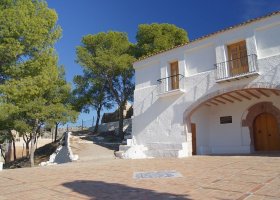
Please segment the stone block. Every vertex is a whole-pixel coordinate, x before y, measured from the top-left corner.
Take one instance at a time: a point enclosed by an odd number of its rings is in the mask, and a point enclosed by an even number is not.
[[[127,151],[130,147],[131,146],[124,145],[120,145],[119,147],[119,151]]]
[[[179,157],[179,150],[148,150],[143,153],[145,153],[147,157],[156,158],[172,157]]]

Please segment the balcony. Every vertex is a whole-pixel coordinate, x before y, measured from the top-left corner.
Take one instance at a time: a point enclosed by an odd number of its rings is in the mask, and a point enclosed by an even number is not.
[[[258,75],[257,56],[254,54],[236,59],[231,60],[224,62],[215,64],[216,70],[216,82],[221,82],[226,81],[237,80],[243,78],[247,78],[250,76]]]
[[[178,74],[176,75],[175,75],[160,79],[157,80],[158,84],[158,93],[159,97],[170,96],[184,93],[184,82],[185,78],[183,75],[179,74]]]

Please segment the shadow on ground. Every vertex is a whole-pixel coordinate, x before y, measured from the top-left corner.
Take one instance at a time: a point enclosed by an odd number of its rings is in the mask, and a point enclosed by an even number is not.
[[[78,181],[68,182],[61,185],[68,188],[72,190],[77,193],[84,195],[88,197],[92,200],[102,200],[106,199],[119,200],[129,200],[133,199],[134,200],[139,199],[143,200],[144,199],[151,199],[162,200],[169,199],[188,200],[189,198],[184,195],[179,195],[167,193],[159,193],[155,191],[146,189],[139,188],[135,188],[120,184],[114,183],[108,183],[100,181],[76,180]]]
[[[248,156],[261,157],[280,157],[280,152],[278,151],[256,151],[258,152],[254,152],[249,154],[211,154],[207,156],[215,156],[232,157],[244,157]]]

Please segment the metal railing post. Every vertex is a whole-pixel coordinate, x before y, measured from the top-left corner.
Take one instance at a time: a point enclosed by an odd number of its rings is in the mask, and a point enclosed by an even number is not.
[[[247,57],[236,58],[238,59],[228,60],[228,61],[215,64],[216,69],[216,80],[220,80],[229,78],[245,74],[257,72],[258,71],[257,62],[257,55],[253,54],[249,55],[245,56]]]
[[[183,89],[184,85],[184,76],[181,74],[177,74],[175,75],[174,75],[160,79],[157,80],[158,84],[159,84],[158,89],[159,87],[159,94],[162,93],[164,93],[172,90],[179,89]],[[172,82],[173,78],[176,83],[178,80],[178,84],[179,88],[169,88],[169,84],[170,82],[172,86]]]

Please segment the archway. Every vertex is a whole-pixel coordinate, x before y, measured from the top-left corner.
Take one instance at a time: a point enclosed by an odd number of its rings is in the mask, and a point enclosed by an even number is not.
[[[191,116],[199,107],[204,106],[210,106],[228,103],[241,102],[243,99],[248,100],[254,99],[258,99],[262,96],[269,97],[272,95],[276,95],[276,96],[280,97],[280,85],[268,85],[264,83],[254,83],[256,84],[246,85],[239,85],[236,87],[229,87],[220,89],[204,95],[198,99],[184,111],[183,117],[184,125],[185,123],[187,133],[191,131]],[[186,134],[187,138],[189,138],[188,134]],[[237,93],[237,96],[233,95]]]
[[[255,152],[253,130],[254,119],[261,113],[266,112],[274,115],[276,119],[279,132],[280,130],[280,110],[272,104],[276,103],[280,96],[280,92],[278,87],[265,88],[260,85],[257,87],[250,88],[249,86],[238,89],[235,88],[231,90],[230,89],[217,91],[205,95],[188,107],[184,113],[184,121],[187,140],[191,149],[194,144],[192,143],[193,132],[192,123],[196,123],[197,135],[197,142],[198,154],[205,154],[202,152],[211,153],[233,152],[246,153]],[[207,116],[200,112],[206,109],[212,110],[210,112],[221,113],[215,116],[216,121],[208,126],[213,127],[210,131],[206,132],[200,128],[205,126],[201,119],[198,119]],[[221,127],[231,127],[227,130],[236,130],[239,132],[232,142],[227,142],[232,135],[227,138],[223,137],[227,134],[221,134],[226,130]],[[205,140],[205,137],[202,138],[202,133],[209,134],[208,141],[202,142],[201,138]],[[230,119],[230,122],[223,122],[222,118]],[[228,108],[238,108],[235,110],[227,111]],[[222,112],[221,108],[226,111],[228,112]],[[235,111],[240,113],[235,114]],[[223,123],[228,125],[222,125]],[[225,132],[229,134],[229,131]],[[213,135],[214,131],[216,135]],[[232,122],[233,126],[230,125]]]
[[[247,111],[246,110],[247,114],[244,120],[243,118],[242,125],[244,127],[248,127],[250,132],[251,144],[251,151],[259,150],[254,147],[256,147],[255,142],[254,132],[256,128],[255,126],[254,128],[255,121],[259,115],[264,114],[264,113],[272,115],[275,119],[275,121],[277,129],[277,134],[280,138],[280,110],[276,107],[274,106],[272,102],[261,102],[251,106]],[[261,122],[264,123],[266,122]],[[268,134],[270,133],[265,133]]]

